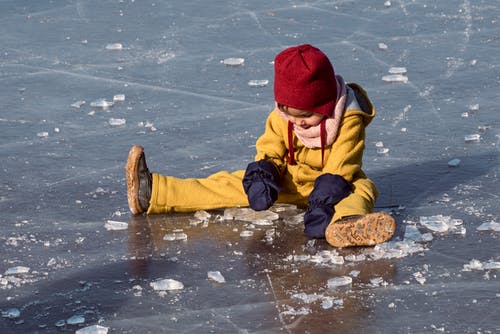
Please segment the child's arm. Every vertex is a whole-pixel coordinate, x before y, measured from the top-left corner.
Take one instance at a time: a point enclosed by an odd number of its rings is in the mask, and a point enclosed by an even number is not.
[[[355,113],[348,113],[343,120],[337,138],[331,147],[328,158],[323,169],[323,173],[329,173],[341,176],[350,184],[361,173],[362,159],[365,146],[365,125],[361,116]]]
[[[247,194],[250,207],[255,210],[265,210],[272,206],[276,200],[280,191],[279,180],[284,169],[283,158],[285,152],[284,148],[284,144],[277,131],[271,113],[266,122],[266,129],[264,133],[258,140],[256,144],[257,150],[256,160],[248,165],[243,180],[243,186],[246,194]]]
[[[287,131],[286,122],[281,117],[275,109],[267,118],[265,127],[265,131],[257,141],[256,144],[256,148],[257,152],[255,157],[255,161],[264,160],[262,159],[272,162],[278,170],[280,175],[282,175],[286,167],[285,160],[285,156],[287,152],[284,139],[287,135],[287,133],[282,131]]]

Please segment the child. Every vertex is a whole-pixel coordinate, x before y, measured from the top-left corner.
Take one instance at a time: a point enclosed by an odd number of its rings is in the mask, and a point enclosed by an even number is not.
[[[375,116],[375,110],[363,89],[355,84],[345,84],[341,76],[335,75],[333,67],[325,54],[313,46],[307,44],[288,48],[277,55],[274,64],[275,72],[274,91],[276,108],[268,115],[264,133],[256,142],[256,158],[246,169],[231,173],[222,171],[202,179],[182,179],[150,173],[146,164],[143,148],[136,145],[131,148],[126,167],[129,207],[133,214],[146,213],[185,212],[229,207],[248,206],[255,210],[266,210],[275,203],[288,203],[308,207],[304,217],[304,233],[311,238],[325,238],[329,244],[336,247],[365,246],[378,244],[388,240],[394,233],[397,224],[391,216],[383,212],[371,213],[378,193],[374,184],[361,169],[363,152],[365,144],[365,128]]]

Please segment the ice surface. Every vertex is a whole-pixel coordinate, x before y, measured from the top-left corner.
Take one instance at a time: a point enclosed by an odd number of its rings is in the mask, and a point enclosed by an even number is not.
[[[498,283],[498,234],[493,230],[476,230],[482,223],[498,221],[499,156],[500,130],[498,115],[498,4],[494,1],[319,1],[310,2],[213,0],[208,7],[190,1],[74,1],[0,1],[0,39],[0,147],[2,159],[0,171],[0,310],[19,309],[19,318],[0,317],[0,333],[35,333],[74,332],[89,324],[99,324],[116,333],[198,332],[229,333],[328,333],[333,330],[344,333],[496,333],[500,327]],[[267,114],[273,107],[273,58],[284,47],[304,43],[319,46],[331,59],[337,73],[347,81],[360,83],[378,112],[366,130],[363,169],[380,190],[375,209],[391,212],[399,223],[395,239],[378,247],[334,250],[323,239],[312,242],[302,234],[304,207],[272,207],[272,218],[223,219],[223,209],[208,212],[212,217],[202,220],[187,212],[133,217],[128,211],[124,170],[126,156],[132,143],[144,146],[150,171],[180,177],[204,177],[220,171],[242,171],[255,156],[255,142],[264,129]],[[443,232],[428,231],[418,219],[438,215],[464,221]],[[187,286],[181,293],[155,292],[149,284],[161,278],[174,278]],[[354,279],[350,289],[327,289],[327,279],[348,275]],[[207,281],[207,272],[215,269],[231,279],[221,286]],[[404,67],[408,74],[391,83],[380,80],[393,68]],[[108,231],[103,226],[107,219],[129,223],[125,231]],[[189,242],[166,241],[162,238],[169,233],[186,233]],[[18,265],[31,268],[28,273],[5,275],[5,271]],[[93,107],[89,103],[101,98],[114,103],[111,108]],[[75,314],[85,316],[85,324],[70,325],[65,321]],[[270,80],[265,87],[250,87],[250,80]],[[222,59],[241,57],[235,66],[224,65]],[[462,270],[473,258],[480,269]],[[409,226],[415,227],[421,235],[409,239]],[[481,138],[466,144],[465,135],[478,134]],[[110,126],[109,118],[126,120],[125,124]],[[459,168],[449,168],[448,161],[459,158]],[[379,155],[377,141],[391,151]],[[239,237],[243,230],[253,231],[253,237]],[[291,297],[303,294],[305,299]]]

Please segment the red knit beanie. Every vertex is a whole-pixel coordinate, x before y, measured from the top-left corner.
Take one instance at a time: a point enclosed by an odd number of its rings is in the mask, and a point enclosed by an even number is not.
[[[327,56],[320,50],[308,44],[288,48],[281,52],[276,56],[274,66],[275,70],[274,89],[275,101],[280,104],[293,108],[310,111],[331,117],[335,106],[337,95],[337,87],[335,75],[333,67]]]

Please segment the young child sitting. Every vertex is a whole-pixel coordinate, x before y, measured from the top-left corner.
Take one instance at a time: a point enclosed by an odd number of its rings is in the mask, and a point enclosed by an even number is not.
[[[334,247],[365,246],[378,244],[390,239],[396,228],[396,222],[389,214],[382,212],[372,213],[378,192],[374,184],[362,171],[362,158],[365,145],[365,128],[375,116],[375,110],[363,89],[357,84],[346,84],[341,76],[335,74],[332,64],[322,51],[310,45],[306,44],[288,48],[277,55],[274,62],[275,75],[274,86],[275,108],[268,116],[264,132],[257,141],[255,161],[249,164],[246,169],[233,172],[221,171],[205,178],[195,179],[182,179],[148,172],[143,147],[135,145],[130,150],[126,167],[129,207],[133,214],[148,213],[185,212],[243,206],[249,206],[255,210],[266,210],[276,203],[289,203],[308,208],[304,217],[304,233],[311,238],[325,238]]]

